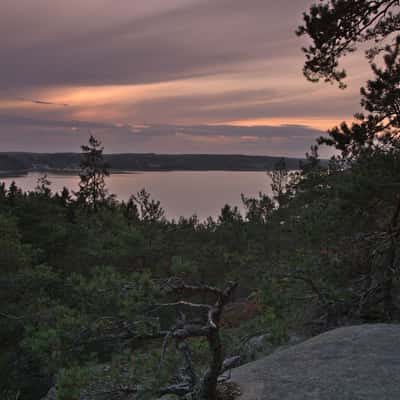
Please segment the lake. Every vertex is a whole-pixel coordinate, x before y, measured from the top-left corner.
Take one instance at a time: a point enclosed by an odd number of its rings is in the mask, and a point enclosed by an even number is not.
[[[195,214],[202,220],[210,216],[215,217],[219,215],[221,208],[226,204],[237,205],[242,212],[241,193],[247,196],[257,196],[260,191],[269,194],[271,193],[270,185],[271,181],[266,172],[218,171],[164,171],[162,172],[147,172],[115,173],[106,179],[107,187],[110,193],[116,194],[119,200],[127,200],[133,194],[144,188],[151,194],[153,198],[160,201],[169,219],[176,219],[180,216],[188,217]],[[48,178],[51,182],[52,191],[60,191],[64,186],[74,191],[78,189],[79,177],[74,175],[48,173]],[[12,178],[0,178],[7,186],[14,180],[19,187],[26,191],[34,190],[38,179],[44,174],[36,172],[32,172],[26,175]]]

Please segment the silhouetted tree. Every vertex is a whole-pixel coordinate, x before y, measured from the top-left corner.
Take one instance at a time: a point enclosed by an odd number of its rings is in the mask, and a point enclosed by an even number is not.
[[[51,183],[47,176],[47,174],[44,174],[44,175],[39,178],[38,177],[37,184],[35,190],[39,195],[46,197],[50,197],[51,195]]]
[[[315,206],[309,207],[311,203],[318,204],[326,225],[329,218],[329,207],[322,206],[328,199],[333,216],[343,214],[348,223],[345,228],[338,226],[332,228],[337,232],[341,231],[347,236],[353,235],[350,248],[343,242],[339,256],[352,266],[346,271],[346,262],[342,261],[340,265],[345,267],[344,273],[352,276],[351,293],[354,303],[345,307],[349,310],[356,305],[357,313],[361,316],[380,312],[387,321],[399,316],[398,300],[395,295],[395,283],[399,278],[398,258],[399,230],[398,170],[400,155],[400,12],[398,0],[323,0],[311,7],[309,13],[304,13],[304,25],[299,27],[297,34],[311,37],[312,44],[304,50],[306,57],[304,72],[307,78],[314,82],[323,79],[328,82],[338,82],[343,89],[346,72],[339,68],[339,60],[345,55],[356,50],[356,45],[373,40],[375,45],[367,50],[366,55],[371,65],[374,76],[361,90],[361,105],[367,113],[354,115],[357,121],[350,125],[345,122],[329,131],[329,137],[319,138],[318,143],[334,147],[341,154],[333,158],[330,170],[323,171],[319,168],[312,167],[312,173],[303,174],[305,179],[299,184],[307,201],[306,213],[318,211]],[[309,232],[319,232],[318,222],[311,230],[308,226]],[[354,266],[356,259],[363,260],[358,270]],[[375,62],[377,55],[383,55],[383,62]],[[306,221],[305,216],[300,216],[299,222]],[[358,281],[352,279],[358,275]],[[313,158],[308,157],[313,165]]]
[[[18,198],[23,196],[22,190],[16,185],[15,181],[12,181],[9,187],[9,189],[7,193],[7,198],[8,202],[13,206]]]
[[[283,206],[286,189],[289,179],[289,172],[287,169],[285,159],[281,158],[275,165],[273,170],[266,172],[271,179],[271,188],[273,195],[274,200],[276,201],[279,207]]]
[[[135,195],[132,195],[127,203],[127,207],[130,213],[134,218],[138,218],[144,222],[161,222],[165,220],[165,211],[161,206],[160,201],[154,200],[150,195],[144,188]]]
[[[303,49],[306,55],[306,61],[304,67],[304,75],[311,81],[315,82],[323,79],[328,82],[338,82],[343,89],[345,87],[343,80],[346,76],[345,70],[339,68],[339,59],[349,53],[355,51],[357,44],[374,40],[376,46],[367,51],[367,57],[371,59],[383,49],[378,45],[386,39],[390,40],[393,35],[399,31],[400,25],[399,0],[323,0],[311,6],[309,12],[303,14],[304,24],[298,28],[297,35],[308,35],[313,44]]]
[[[70,203],[72,199],[71,196],[69,189],[65,187],[64,186],[62,192],[61,190],[60,198],[63,205],[66,206]]]
[[[315,82],[322,78],[330,82],[337,81],[342,88],[345,71],[338,68],[340,58],[356,49],[356,44],[373,40],[376,45],[367,50],[366,55],[370,62],[374,76],[361,90],[361,105],[368,114],[355,114],[356,122],[351,125],[343,122],[340,126],[329,131],[329,138],[320,138],[318,143],[334,146],[346,160],[351,160],[365,153],[384,148],[389,149],[399,146],[400,108],[399,98],[400,94],[400,17],[398,0],[382,0],[378,1],[362,0],[326,0],[312,6],[309,12],[304,14],[304,25],[299,27],[297,34],[308,35],[313,43],[308,47],[303,49],[306,55],[304,73],[308,79]],[[374,62],[376,56],[383,53],[383,69]]]
[[[384,64],[382,68],[372,63],[372,69],[374,74],[374,78],[368,81],[365,87],[361,87],[361,104],[368,113],[367,115],[361,114],[355,114],[357,121],[351,125],[344,122],[341,125],[329,131],[329,138],[320,138],[318,143],[333,146],[341,152],[342,156],[350,160],[378,149],[380,150],[389,151],[400,148],[399,133],[400,135],[400,36],[394,47],[387,46],[384,58]]]
[[[6,198],[7,192],[6,187],[4,182],[0,183],[0,201],[4,201]]]
[[[274,211],[275,207],[274,201],[270,197],[266,195],[259,191],[259,197],[257,198],[247,197],[241,194],[241,198],[246,211],[245,217],[249,222],[258,224],[262,223],[266,223]]]
[[[89,139],[88,145],[81,146],[82,152],[82,157],[80,165],[80,177],[79,190],[76,194],[78,201],[85,206],[96,211],[100,203],[104,203],[107,197],[107,191],[105,181],[105,177],[109,176],[109,165],[104,161],[103,154],[104,149],[101,145],[101,142],[91,135]]]
[[[218,218],[218,222],[221,224],[231,224],[242,221],[242,217],[239,210],[237,206],[232,207],[228,204],[227,204],[221,209],[221,213]]]

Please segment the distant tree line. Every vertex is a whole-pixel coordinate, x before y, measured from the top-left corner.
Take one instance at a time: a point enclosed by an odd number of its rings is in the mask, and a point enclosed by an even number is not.
[[[209,170],[258,171],[272,170],[281,157],[236,155],[182,155],[142,154],[105,154],[104,159],[112,170],[129,171],[168,171],[172,170],[205,171]],[[21,171],[36,170],[40,171],[53,170],[65,170],[73,172],[79,170],[80,160],[80,155],[73,153],[60,153],[48,154],[26,153],[0,153],[0,171]],[[301,160],[293,158],[284,158],[288,169],[298,169]]]

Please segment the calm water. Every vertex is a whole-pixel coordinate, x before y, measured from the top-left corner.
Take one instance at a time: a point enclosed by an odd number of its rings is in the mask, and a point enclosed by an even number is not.
[[[210,216],[216,217],[225,204],[236,205],[242,210],[241,199],[241,192],[247,196],[257,196],[259,192],[270,193],[270,179],[265,172],[207,171],[196,172],[190,171],[174,171],[172,172],[144,172],[117,174],[112,174],[106,181],[110,193],[116,194],[119,200],[127,200],[133,194],[144,188],[151,194],[153,198],[160,201],[166,212],[168,218],[188,217],[195,214],[202,220]],[[79,180],[77,176],[70,175],[48,174],[48,178],[52,183],[52,191],[60,191],[64,186],[72,190],[77,190]],[[13,179],[24,191],[34,190],[41,173],[29,173],[28,175],[14,178],[0,178],[1,181],[5,181],[8,186]]]

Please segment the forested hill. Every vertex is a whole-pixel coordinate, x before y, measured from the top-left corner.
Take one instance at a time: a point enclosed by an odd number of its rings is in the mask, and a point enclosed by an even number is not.
[[[105,159],[108,163],[111,169],[128,171],[133,170],[145,171],[160,170],[228,170],[261,171],[273,169],[281,157],[261,156],[236,155],[185,154],[177,155],[150,154],[111,154],[105,155]],[[54,153],[50,154],[40,153],[0,153],[0,171],[54,170],[74,170],[79,168],[80,158],[80,154],[74,153]],[[285,158],[287,169],[298,169],[301,160],[293,158]]]

